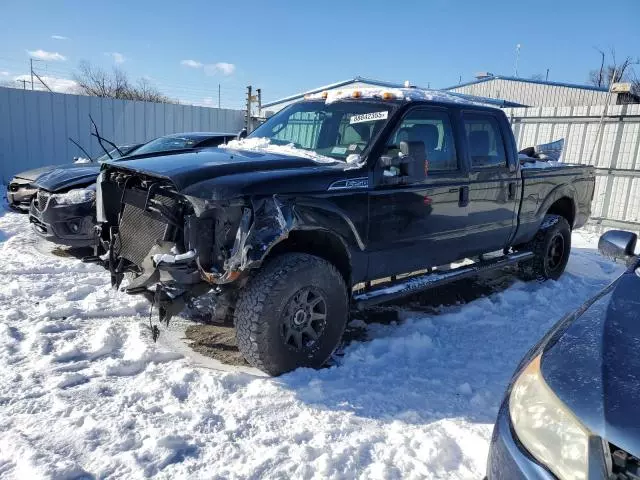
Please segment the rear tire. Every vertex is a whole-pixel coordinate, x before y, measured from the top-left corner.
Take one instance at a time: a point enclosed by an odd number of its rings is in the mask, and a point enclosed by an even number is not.
[[[332,264],[322,258],[300,253],[287,253],[275,258],[265,265],[248,283],[240,293],[234,315],[236,334],[239,350],[251,365],[271,375],[278,375],[302,367],[319,368],[326,362],[340,342],[346,325],[348,314],[348,297],[344,279]]]
[[[558,215],[545,215],[540,228],[533,239],[518,249],[532,251],[535,255],[533,259],[520,263],[519,268],[521,278],[525,280],[544,280],[551,279],[556,280],[563,274],[569,258],[571,247],[571,229],[566,219]]]

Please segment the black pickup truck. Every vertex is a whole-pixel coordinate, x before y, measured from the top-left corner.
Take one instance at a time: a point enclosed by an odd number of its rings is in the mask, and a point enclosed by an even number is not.
[[[93,260],[108,267],[117,286],[127,274],[126,292],[145,295],[158,310],[161,322],[166,320],[203,294],[217,294],[216,318],[234,320],[239,348],[250,364],[273,375],[301,366],[320,367],[331,355],[341,339],[351,309],[381,303],[486,270],[518,263],[525,278],[556,279],[563,273],[570,252],[571,231],[587,222],[594,190],[594,172],[591,167],[576,165],[522,167],[508,121],[503,111],[443,93],[408,88],[396,90],[346,90],[315,95],[278,112],[245,139],[233,141],[219,148],[104,165],[97,184],[97,210],[100,248]],[[466,258],[476,260],[455,269],[438,268]],[[151,325],[155,337],[159,326]]]

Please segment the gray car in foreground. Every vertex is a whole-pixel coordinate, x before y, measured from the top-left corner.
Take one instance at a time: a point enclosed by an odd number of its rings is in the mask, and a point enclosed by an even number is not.
[[[523,359],[507,390],[494,430],[490,450],[487,473],[488,479],[594,479],[627,480],[640,479],[640,258],[634,254],[637,234],[621,231],[609,231],[600,238],[599,249],[606,256],[625,260],[629,266],[625,273],[593,298],[558,323]]]

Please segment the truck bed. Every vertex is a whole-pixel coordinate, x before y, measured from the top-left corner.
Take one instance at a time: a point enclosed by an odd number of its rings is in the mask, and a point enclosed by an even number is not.
[[[566,206],[574,222],[570,222],[572,228],[579,228],[585,224],[591,213],[591,202],[593,198],[595,183],[595,170],[593,166],[577,164],[567,164],[556,162],[537,162],[524,164],[521,168],[522,186],[522,197],[519,218],[519,226],[514,244],[525,242],[533,236],[537,230],[545,213],[552,204],[565,197],[573,201],[574,207]]]

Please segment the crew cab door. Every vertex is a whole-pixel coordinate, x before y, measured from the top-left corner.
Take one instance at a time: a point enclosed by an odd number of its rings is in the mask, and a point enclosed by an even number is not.
[[[448,110],[443,108],[417,106],[407,111],[385,143],[380,158],[375,159],[373,187],[370,191],[368,244],[370,253],[368,275],[370,279],[413,271],[450,262],[459,258],[467,216],[468,190],[467,172],[458,156],[455,125]],[[402,156],[400,149],[403,142],[414,145],[424,145],[424,169],[426,174],[418,181],[395,183],[394,170],[383,165],[391,158]]]
[[[467,240],[465,251],[467,257],[502,249],[507,245],[517,225],[517,217],[522,188],[522,182],[517,166],[517,159],[511,147],[511,131],[505,119],[496,113],[482,111],[462,112],[462,121],[465,131],[465,150],[470,168],[469,179],[469,198]]]

